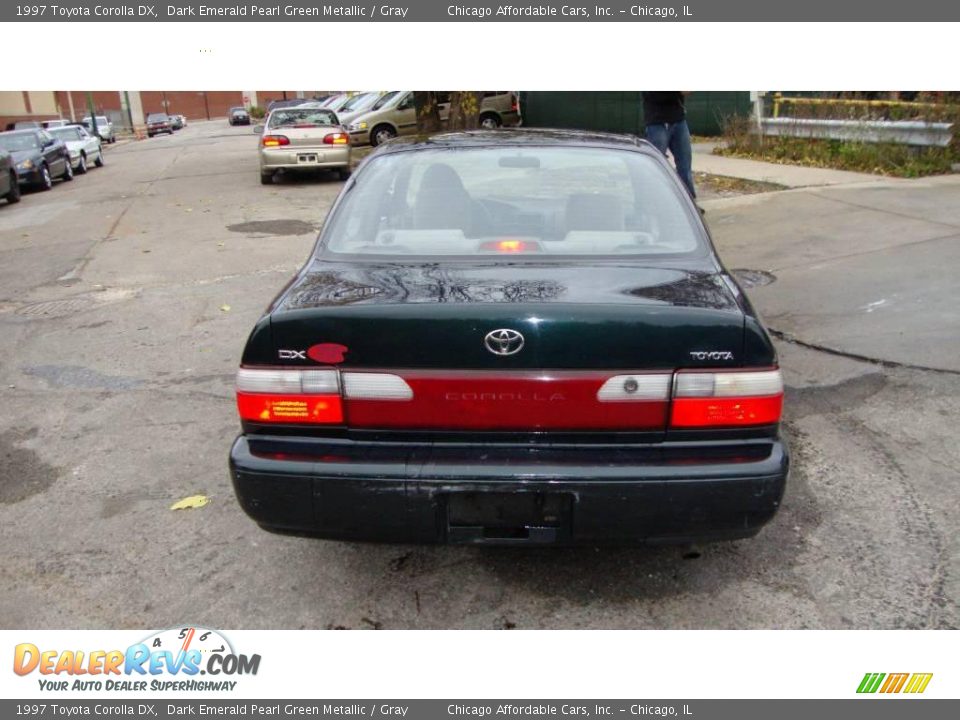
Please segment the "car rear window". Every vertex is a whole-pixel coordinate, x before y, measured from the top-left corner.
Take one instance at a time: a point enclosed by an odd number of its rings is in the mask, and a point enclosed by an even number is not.
[[[274,110],[271,114],[267,126],[271,128],[284,127],[298,127],[329,126],[338,124],[336,116],[332,111],[320,108],[291,108]]]
[[[401,256],[526,255],[544,258],[552,256],[669,255],[700,252],[703,242],[681,188],[666,168],[648,155],[635,151],[582,147],[508,147],[420,150],[375,156],[356,177],[325,228],[321,247],[326,253]]]

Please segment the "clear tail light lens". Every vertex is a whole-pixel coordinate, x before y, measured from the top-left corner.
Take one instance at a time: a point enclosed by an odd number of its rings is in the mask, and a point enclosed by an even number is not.
[[[343,376],[344,396],[348,399],[389,400],[404,401],[413,399],[413,390],[403,378],[397,375],[384,373],[359,373],[345,372]]]
[[[601,402],[620,402],[666,400],[669,396],[672,374],[641,374],[619,375],[610,378],[602,385],[597,394],[597,399]]]

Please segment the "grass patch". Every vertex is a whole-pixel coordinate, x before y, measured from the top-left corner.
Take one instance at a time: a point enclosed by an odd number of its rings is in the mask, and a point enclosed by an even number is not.
[[[837,140],[776,137],[763,137],[752,135],[745,137],[728,137],[725,145],[714,149],[715,154],[746,158],[778,163],[844,170],[907,178],[950,173],[954,164],[960,162],[960,155],[955,148],[920,148],[889,143],[863,143]]]
[[[908,178],[951,173],[954,165],[960,162],[960,115],[934,118],[954,123],[954,133],[951,145],[944,147],[917,147],[891,143],[874,143],[845,140],[766,136],[759,135],[750,119],[741,117],[727,118],[723,143],[714,148],[714,154],[785,164],[834,169]]]

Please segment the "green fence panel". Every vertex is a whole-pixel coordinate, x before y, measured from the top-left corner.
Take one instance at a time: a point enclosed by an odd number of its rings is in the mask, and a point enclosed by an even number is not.
[[[642,104],[642,93],[637,91],[595,92],[526,91],[520,93],[524,125],[528,127],[545,127],[593,130],[642,135],[644,131]],[[714,136],[722,134],[723,118],[733,115],[748,115],[751,110],[750,92],[746,91],[729,92],[721,91],[692,92],[686,101],[688,121],[692,134]]]

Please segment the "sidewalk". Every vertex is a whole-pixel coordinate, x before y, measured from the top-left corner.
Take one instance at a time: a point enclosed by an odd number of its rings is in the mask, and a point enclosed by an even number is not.
[[[693,170],[700,172],[761,182],[774,183],[790,188],[838,185],[884,181],[889,181],[893,179],[885,176],[829,169],[780,164],[716,155],[710,154],[711,145],[694,145]]]

